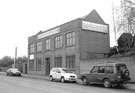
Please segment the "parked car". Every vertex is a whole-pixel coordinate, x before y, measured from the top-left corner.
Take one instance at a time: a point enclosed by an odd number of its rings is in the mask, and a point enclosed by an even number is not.
[[[13,76],[21,76],[21,72],[16,68],[9,68],[6,72],[7,76],[10,76],[8,75]]]
[[[115,85],[120,86],[127,83],[127,80],[128,82],[131,78],[129,76],[129,71],[126,66],[126,64],[122,63],[103,63],[105,64],[100,64],[93,66],[92,70],[89,73],[81,74],[81,79],[83,84],[89,84],[93,83],[102,84],[105,86],[103,87],[112,87],[113,84],[113,86]]]
[[[70,69],[66,68],[52,68],[50,72],[49,78],[51,81],[58,80],[62,82],[63,83],[66,81],[76,82],[77,79],[77,75],[73,73],[72,72]]]

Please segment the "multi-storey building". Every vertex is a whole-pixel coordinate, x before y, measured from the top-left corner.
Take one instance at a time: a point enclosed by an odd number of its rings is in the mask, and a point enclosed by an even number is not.
[[[46,31],[42,32],[42,31],[35,35],[28,38],[28,59],[29,57],[28,64],[28,74],[47,75],[49,75],[50,69],[53,67],[62,67],[69,68],[74,71],[78,76],[80,73],[80,62],[83,60],[89,60],[95,58],[100,58],[105,57],[105,54],[109,53],[109,49],[110,45],[109,40],[109,25],[105,23],[96,11],[97,10],[93,10],[91,13],[84,17],[76,19],[58,26],[50,29]]]

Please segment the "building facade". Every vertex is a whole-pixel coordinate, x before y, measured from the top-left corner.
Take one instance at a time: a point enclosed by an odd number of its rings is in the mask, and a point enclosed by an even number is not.
[[[109,37],[109,25],[105,23],[96,11],[97,10],[93,10],[91,13],[84,17],[76,19],[66,23],[53,28],[43,32],[39,32],[39,33],[28,38],[28,65],[27,72],[28,74],[45,75],[49,75],[50,69],[53,67],[62,67],[69,68],[74,71],[78,76],[80,73],[80,61],[82,60],[86,60],[94,58],[100,58],[105,57],[105,54],[109,53],[110,42]]]

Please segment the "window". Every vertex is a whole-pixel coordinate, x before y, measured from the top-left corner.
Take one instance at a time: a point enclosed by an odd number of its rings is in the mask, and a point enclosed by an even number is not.
[[[67,33],[66,36],[66,46],[71,46],[75,45],[75,32],[69,32],[71,33]]]
[[[42,42],[38,42],[37,45],[37,51],[42,51]]]
[[[46,43],[46,50],[50,50],[50,39],[47,39],[45,43]]]
[[[94,73],[98,73],[98,68],[100,68],[96,66],[94,67],[93,68],[91,72]]]
[[[30,60],[29,63],[29,69],[30,71],[34,71],[34,60]]]
[[[98,73],[105,73],[105,67],[101,67],[103,66],[99,67]]]
[[[36,52],[33,50],[35,50],[34,45],[35,44],[31,44],[30,47],[30,53]]]
[[[75,55],[71,56],[66,56],[66,67],[71,69],[75,68]]]
[[[36,62],[36,69],[37,71],[41,71],[41,59],[37,59]]]
[[[62,67],[62,57],[55,57],[55,67]]]
[[[106,73],[113,73],[114,71],[113,70],[113,66],[107,66],[106,69]]]
[[[59,48],[62,47],[62,36],[61,35],[56,37],[55,38],[55,48]]]

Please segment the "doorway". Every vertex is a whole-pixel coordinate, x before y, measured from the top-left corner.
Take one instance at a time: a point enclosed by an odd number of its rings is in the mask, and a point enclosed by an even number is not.
[[[46,63],[45,67],[46,66],[45,68],[46,72],[45,70],[45,75],[49,75],[50,73],[50,58],[46,58],[45,61],[46,59]]]
[[[27,74],[27,64],[25,64],[25,74]]]

